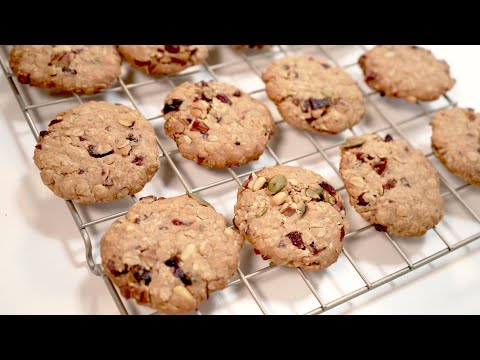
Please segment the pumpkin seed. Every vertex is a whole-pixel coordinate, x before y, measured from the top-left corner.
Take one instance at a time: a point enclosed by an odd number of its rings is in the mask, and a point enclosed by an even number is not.
[[[276,194],[280,191],[286,186],[287,182],[285,176],[281,175],[276,175],[270,179],[268,183],[268,189],[272,195]]]

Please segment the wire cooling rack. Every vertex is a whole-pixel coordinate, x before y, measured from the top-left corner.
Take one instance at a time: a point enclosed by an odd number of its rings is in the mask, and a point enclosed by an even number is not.
[[[153,124],[161,152],[161,166],[159,172],[139,194],[109,204],[81,205],[66,200],[67,206],[79,230],[85,245],[86,263],[93,274],[102,277],[121,314],[150,314],[154,310],[136,304],[133,300],[125,300],[103,271],[99,255],[99,238],[113,221],[124,214],[139,197],[152,194],[159,196],[173,196],[185,193],[198,193],[228,218],[232,219],[237,187],[252,173],[268,165],[281,164],[299,165],[319,172],[333,184],[344,199],[348,198],[338,170],[339,146],[347,136],[371,132],[402,138],[423,151],[440,173],[442,192],[446,206],[446,217],[422,238],[404,239],[385,233],[377,232],[346,203],[347,216],[352,230],[345,236],[343,253],[336,264],[320,272],[306,273],[301,270],[272,266],[254,254],[251,246],[247,243],[242,250],[240,267],[226,289],[211,294],[210,300],[200,306],[195,314],[268,314],[272,313],[319,314],[390,282],[478,239],[480,235],[478,190],[447,172],[430,151],[429,118],[433,112],[457,105],[448,94],[436,102],[409,104],[401,100],[382,98],[365,86],[357,60],[367,46],[295,46],[279,45],[259,50],[235,50],[227,46],[212,46],[206,63],[186,70],[179,74],[157,78],[149,77],[123,63],[122,74],[111,87],[96,95],[57,95],[46,90],[20,85],[8,66],[9,46],[1,46],[0,62],[34,137],[38,139],[39,134],[58,113],[87,100],[100,100],[123,103],[140,111]],[[161,113],[165,96],[172,88],[185,81],[199,81],[212,79],[232,83],[266,104],[276,119],[277,131],[263,155],[259,160],[242,167],[218,170],[204,169],[180,156],[175,145],[163,132],[163,117]],[[286,55],[306,53],[321,56],[342,67],[356,79],[365,97],[367,108],[367,116],[352,129],[335,136],[316,135],[293,128],[284,123],[274,106],[268,99],[260,75],[267,64]]]

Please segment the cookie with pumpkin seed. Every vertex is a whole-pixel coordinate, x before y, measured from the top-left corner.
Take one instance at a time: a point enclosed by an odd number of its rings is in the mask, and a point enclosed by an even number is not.
[[[271,259],[274,264],[301,268],[308,271],[323,269],[335,263],[343,247],[342,241],[349,228],[345,215],[345,211],[342,198],[324,178],[315,172],[298,167],[280,165],[265,168],[252,174],[238,190],[235,208],[234,224],[245,238],[264,259]]]
[[[304,130],[329,134],[336,134],[357,124],[366,112],[362,94],[356,83],[343,69],[332,65],[324,59],[303,55],[301,56],[288,56],[275,61],[269,65],[263,73],[262,78],[266,85],[266,91],[268,96],[276,105],[283,118],[291,125]]]
[[[395,234],[402,237],[418,237],[423,235],[440,221],[444,214],[444,206],[440,191],[440,180],[437,172],[421,151],[414,148],[402,139],[394,140],[392,136],[388,135],[384,138],[374,134],[350,137],[341,147],[340,172],[349,196],[350,203],[363,218],[375,226],[376,230]]]
[[[107,276],[118,286],[125,297],[135,299],[138,303],[147,305],[168,314],[190,312],[207,299],[211,292],[225,288],[239,264],[239,252],[243,244],[243,240],[238,231],[228,227],[226,219],[204,200],[195,195],[191,194],[169,198],[145,197],[129,209],[125,215],[114,222],[101,239],[101,255],[103,268]]]
[[[270,138],[274,134],[275,123],[269,110],[264,104],[232,85],[215,81],[203,82],[196,83],[184,83],[177,87],[166,97],[163,111],[165,120],[165,133],[176,142],[180,153],[184,158],[195,161],[200,165],[211,168],[220,168],[244,165],[250,161],[258,159],[263,153]]]

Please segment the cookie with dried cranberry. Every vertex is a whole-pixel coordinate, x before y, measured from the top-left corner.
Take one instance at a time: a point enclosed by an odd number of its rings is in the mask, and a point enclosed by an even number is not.
[[[311,56],[289,56],[272,62],[263,73],[262,78],[266,85],[266,92],[270,99],[275,102],[282,117],[290,124],[300,129],[328,134],[336,134],[357,124],[365,114],[365,108],[362,94],[355,82],[344,70],[330,64],[325,60]]]
[[[262,154],[275,128],[274,120],[266,106],[246,93],[231,85],[214,81],[195,83],[184,83],[173,90],[165,100],[164,112],[165,122],[164,128],[168,136],[176,142],[180,153],[184,158],[195,161],[200,165],[211,168],[220,168],[244,165],[250,161],[258,159]]]
[[[455,81],[450,74],[449,66],[444,60],[439,60],[428,50],[417,46],[397,45],[378,45],[368,51],[360,57],[359,64],[364,73],[365,80],[369,87],[378,92],[383,96],[402,98],[410,102],[423,101],[432,101],[437,99],[454,86]]]
[[[101,252],[102,264],[106,274],[118,286],[125,297],[135,299],[138,303],[147,305],[168,314],[191,312],[207,299],[211,292],[225,288],[239,264],[239,253],[244,241],[237,231],[227,226],[226,220],[207,203],[195,195],[184,195],[168,199],[151,196],[142,199],[128,210],[127,214],[116,221],[103,236],[101,240]]]
[[[437,172],[421,151],[413,148],[405,140],[394,140],[389,134],[383,139],[373,134],[349,137],[341,147],[340,172],[349,196],[350,203],[363,218],[375,226],[376,230],[387,232],[403,237],[418,237],[423,235],[440,221],[444,214],[444,206],[440,191],[440,180]]]
[[[147,120],[137,111],[123,105],[104,102],[91,101],[61,113],[49,123],[48,130],[41,132],[34,153],[34,161],[39,170],[43,183],[47,186],[58,196],[64,199],[86,204],[110,201],[138,193],[153,176],[159,168],[159,153],[153,128]]]
[[[264,259],[270,259],[277,265],[284,265],[301,268],[308,271],[320,270],[334,264],[343,248],[342,241],[349,228],[345,215],[342,198],[324,178],[315,172],[298,167],[280,165],[265,168],[252,174],[238,190],[235,211],[234,224],[245,238]]]
[[[471,184],[480,186],[480,113],[476,113],[473,109],[456,108],[439,111],[432,117],[432,146],[434,153],[450,172],[455,174]]]
[[[205,45],[119,45],[118,50],[126,61],[133,67],[151,75],[164,75],[177,73],[189,67],[200,64],[208,57],[208,47]]]
[[[121,72],[121,58],[115,46],[67,45],[19,45],[13,47],[9,59],[10,67],[20,83],[33,86],[83,94],[92,94],[108,87]]]

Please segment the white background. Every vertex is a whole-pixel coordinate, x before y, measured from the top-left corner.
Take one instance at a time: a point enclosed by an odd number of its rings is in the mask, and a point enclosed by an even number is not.
[[[4,75],[0,73],[0,80],[0,170],[0,183],[3,191],[0,200],[0,282],[3,288],[0,304],[0,314],[118,314],[117,310],[102,280],[90,274],[85,263],[83,242],[63,200],[56,198],[42,183],[32,158],[35,143]],[[478,241],[406,276],[329,312],[345,314],[480,314],[480,245]],[[457,84],[453,92],[460,105],[480,108],[478,89],[480,81],[480,46],[429,46],[437,56],[448,61]]]

